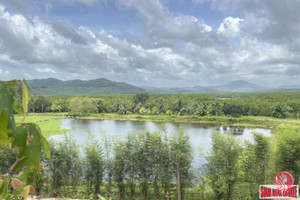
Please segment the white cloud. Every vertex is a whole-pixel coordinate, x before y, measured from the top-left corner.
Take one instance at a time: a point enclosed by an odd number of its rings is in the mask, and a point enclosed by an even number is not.
[[[0,70],[0,75],[9,75],[10,73],[11,72],[7,70],[3,71],[1,68]]]
[[[98,74],[102,76],[125,76],[134,74],[135,80],[140,80],[144,78],[146,73],[149,80],[166,79],[180,79],[182,70],[187,70],[193,66],[193,62],[179,54],[174,53],[171,48],[144,49],[141,45],[132,44],[125,40],[121,40],[103,31],[97,36],[92,31],[85,27],[80,27],[77,29],[70,29],[65,23],[63,27],[46,23],[37,18],[30,19],[16,14],[5,13],[0,16],[0,54],[10,67],[19,68],[35,69],[39,73],[57,74],[57,69],[72,73],[83,74]],[[46,65],[50,67],[34,67],[37,65]],[[27,72],[26,78],[34,76]],[[12,60],[17,64],[12,65]],[[138,71],[138,69],[143,69],[143,71]],[[22,63],[22,65],[18,65],[17,63]]]
[[[3,5],[2,7],[0,3],[0,15],[4,14],[5,10],[5,7]]]
[[[35,70],[39,72],[44,73],[56,74],[57,72],[54,70],[50,68],[35,68]]]
[[[274,0],[283,7],[274,5],[273,1],[241,0],[210,0],[214,9],[227,10],[234,13],[239,10],[243,13],[243,19],[236,17],[226,17],[217,30],[213,31],[211,26],[205,23],[201,18],[186,14],[170,12],[159,0],[116,0],[128,9],[135,9],[144,26],[135,36],[140,36],[137,40],[131,41],[124,35],[119,38],[104,30],[97,33],[84,26],[77,27],[66,21],[44,21],[43,18],[26,16],[22,14],[12,14],[9,9],[0,6],[0,60],[2,73],[0,77],[4,77],[5,71],[10,71],[10,78],[18,74],[27,78],[35,78],[40,77],[44,74],[62,79],[71,78],[81,78],[86,79],[102,77],[139,84],[146,83],[156,85],[176,86],[193,85],[204,83],[209,84],[239,79],[252,80],[256,82],[280,83],[290,81],[291,77],[296,81],[300,79],[300,41],[298,37],[300,33],[299,19],[295,13],[300,4],[295,3],[293,8],[291,3]],[[80,3],[80,0],[61,0],[66,3]],[[91,0],[86,4],[92,4],[97,1]],[[38,72],[32,75],[30,71]],[[283,14],[282,8],[287,9]],[[238,36],[237,40],[231,39]]]
[[[178,39],[186,41],[196,40],[197,39],[203,37],[208,33],[212,31],[212,27],[206,24],[205,24],[203,20],[190,15],[176,14],[172,13],[161,4],[160,0],[142,0],[144,1],[136,0],[118,0],[120,4],[125,6],[128,8],[137,10],[140,17],[144,22],[146,26],[145,34],[145,38],[148,38],[151,42],[155,41],[155,44],[159,46],[167,46],[171,43],[170,40],[176,40]]]
[[[84,4],[89,6],[96,5],[100,3],[106,2],[106,0],[50,0],[48,1],[55,2],[63,4],[71,5],[77,3],[79,3]]]
[[[226,17],[220,25],[218,29],[217,30],[217,34],[219,34],[225,37],[230,38],[236,37],[239,34],[240,30],[240,23],[244,21],[243,19],[236,17],[238,18],[234,18],[230,16],[228,17]]]

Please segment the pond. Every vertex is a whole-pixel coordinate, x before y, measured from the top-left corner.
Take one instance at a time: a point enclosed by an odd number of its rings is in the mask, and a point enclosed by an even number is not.
[[[92,133],[97,139],[101,140],[101,132],[108,134],[116,135],[122,138],[126,137],[127,133],[133,131],[143,131],[141,130],[155,131],[162,130],[162,127],[164,127],[168,134],[178,134],[180,127],[189,135],[191,144],[193,148],[195,154],[206,152],[211,148],[211,133],[217,131],[221,132],[223,134],[229,133],[229,132],[233,133],[234,137],[241,141],[241,144],[245,140],[249,141],[253,140],[252,132],[256,132],[261,133],[267,136],[271,136],[271,129],[253,128],[242,128],[225,126],[215,125],[211,125],[195,123],[179,123],[161,122],[139,121],[128,121],[106,120],[93,120],[71,119],[61,119],[61,128],[66,129],[71,129],[71,134],[75,139],[77,144],[81,145],[86,143],[89,137],[89,133]],[[60,140],[64,138],[64,135],[55,135],[50,137],[56,140]]]

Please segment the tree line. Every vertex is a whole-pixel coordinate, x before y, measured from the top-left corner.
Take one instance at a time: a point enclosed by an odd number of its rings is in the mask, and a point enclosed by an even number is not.
[[[258,93],[232,94],[184,94],[180,95],[166,94],[167,95],[142,93],[141,94],[131,95],[94,96],[76,96],[40,96],[33,98],[29,105],[29,110],[32,112],[42,113],[47,112],[69,112],[75,115],[93,113],[116,113],[124,115],[129,114],[156,115],[160,114],[167,115],[174,115],[221,116],[221,115],[238,117],[239,116],[270,116],[280,118],[292,117],[296,118],[300,118],[300,110],[299,93],[270,93],[262,94]]]
[[[299,184],[300,170],[300,131],[297,125],[277,125],[276,134],[272,137],[267,137],[253,132],[253,142],[246,141],[242,143],[230,134],[223,134],[216,132],[212,134],[212,149],[204,155],[194,155],[191,146],[188,135],[182,131],[177,135],[169,135],[165,131],[155,132],[146,131],[129,133],[124,140],[110,135],[102,135],[100,142],[93,137],[83,146],[78,146],[72,138],[68,137],[61,141],[51,141],[51,156],[52,164],[45,158],[43,162],[43,174],[31,173],[35,184],[36,191],[43,196],[70,197],[77,198],[98,199],[102,197],[117,199],[176,199],[179,191],[183,199],[257,199],[259,194],[258,186],[264,184],[273,184],[275,175],[280,171],[289,171],[295,177],[295,184]],[[13,149],[0,147],[0,168],[2,174],[10,173],[6,168],[15,161]],[[200,156],[206,158],[201,167],[193,165],[193,160]],[[179,157],[180,191],[177,190],[177,154]]]

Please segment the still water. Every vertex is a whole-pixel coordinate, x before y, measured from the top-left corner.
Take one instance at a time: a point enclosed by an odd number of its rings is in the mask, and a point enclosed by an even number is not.
[[[256,132],[261,133],[267,136],[271,136],[271,132],[269,129],[255,128],[241,128],[224,126],[216,125],[210,125],[191,123],[182,123],[156,122],[128,121],[106,120],[92,120],[70,119],[61,119],[60,121],[62,122],[61,127],[63,129],[71,129],[70,133],[75,139],[77,144],[81,145],[86,143],[89,137],[89,133],[92,133],[97,139],[101,140],[101,132],[104,132],[109,135],[116,135],[121,138],[124,138],[129,132],[146,130],[153,131],[161,131],[163,127],[169,135],[174,134],[178,134],[180,127],[189,135],[191,144],[193,148],[195,154],[206,152],[211,148],[211,133],[217,131],[221,132],[222,134],[233,133],[234,137],[238,139],[242,144],[244,140],[253,141],[252,132]],[[60,140],[64,138],[64,135],[55,135],[49,138]]]

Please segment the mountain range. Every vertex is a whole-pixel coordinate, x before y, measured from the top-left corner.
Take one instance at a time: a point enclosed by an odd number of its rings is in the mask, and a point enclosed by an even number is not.
[[[27,83],[33,94],[38,95],[78,95],[82,94],[83,95],[88,94],[86,95],[101,94],[132,94],[146,92],[146,90],[142,88],[135,86],[122,82],[117,82],[106,79],[100,78],[102,79],[88,80],[72,80],[64,81],[52,78],[46,79],[40,79],[28,80]]]
[[[264,87],[242,80],[233,81],[223,85],[209,86],[202,86],[198,85],[193,87],[159,88],[154,87],[140,86],[140,87],[121,82],[112,81],[104,78],[92,80],[72,80],[64,81],[52,78],[46,79],[38,79],[28,80],[27,83],[30,88],[32,93],[36,95],[81,95],[104,94],[133,94],[146,92],[151,93],[197,93],[220,92],[244,92],[267,91],[300,91],[300,86],[294,85],[289,86],[287,85],[272,89]]]

